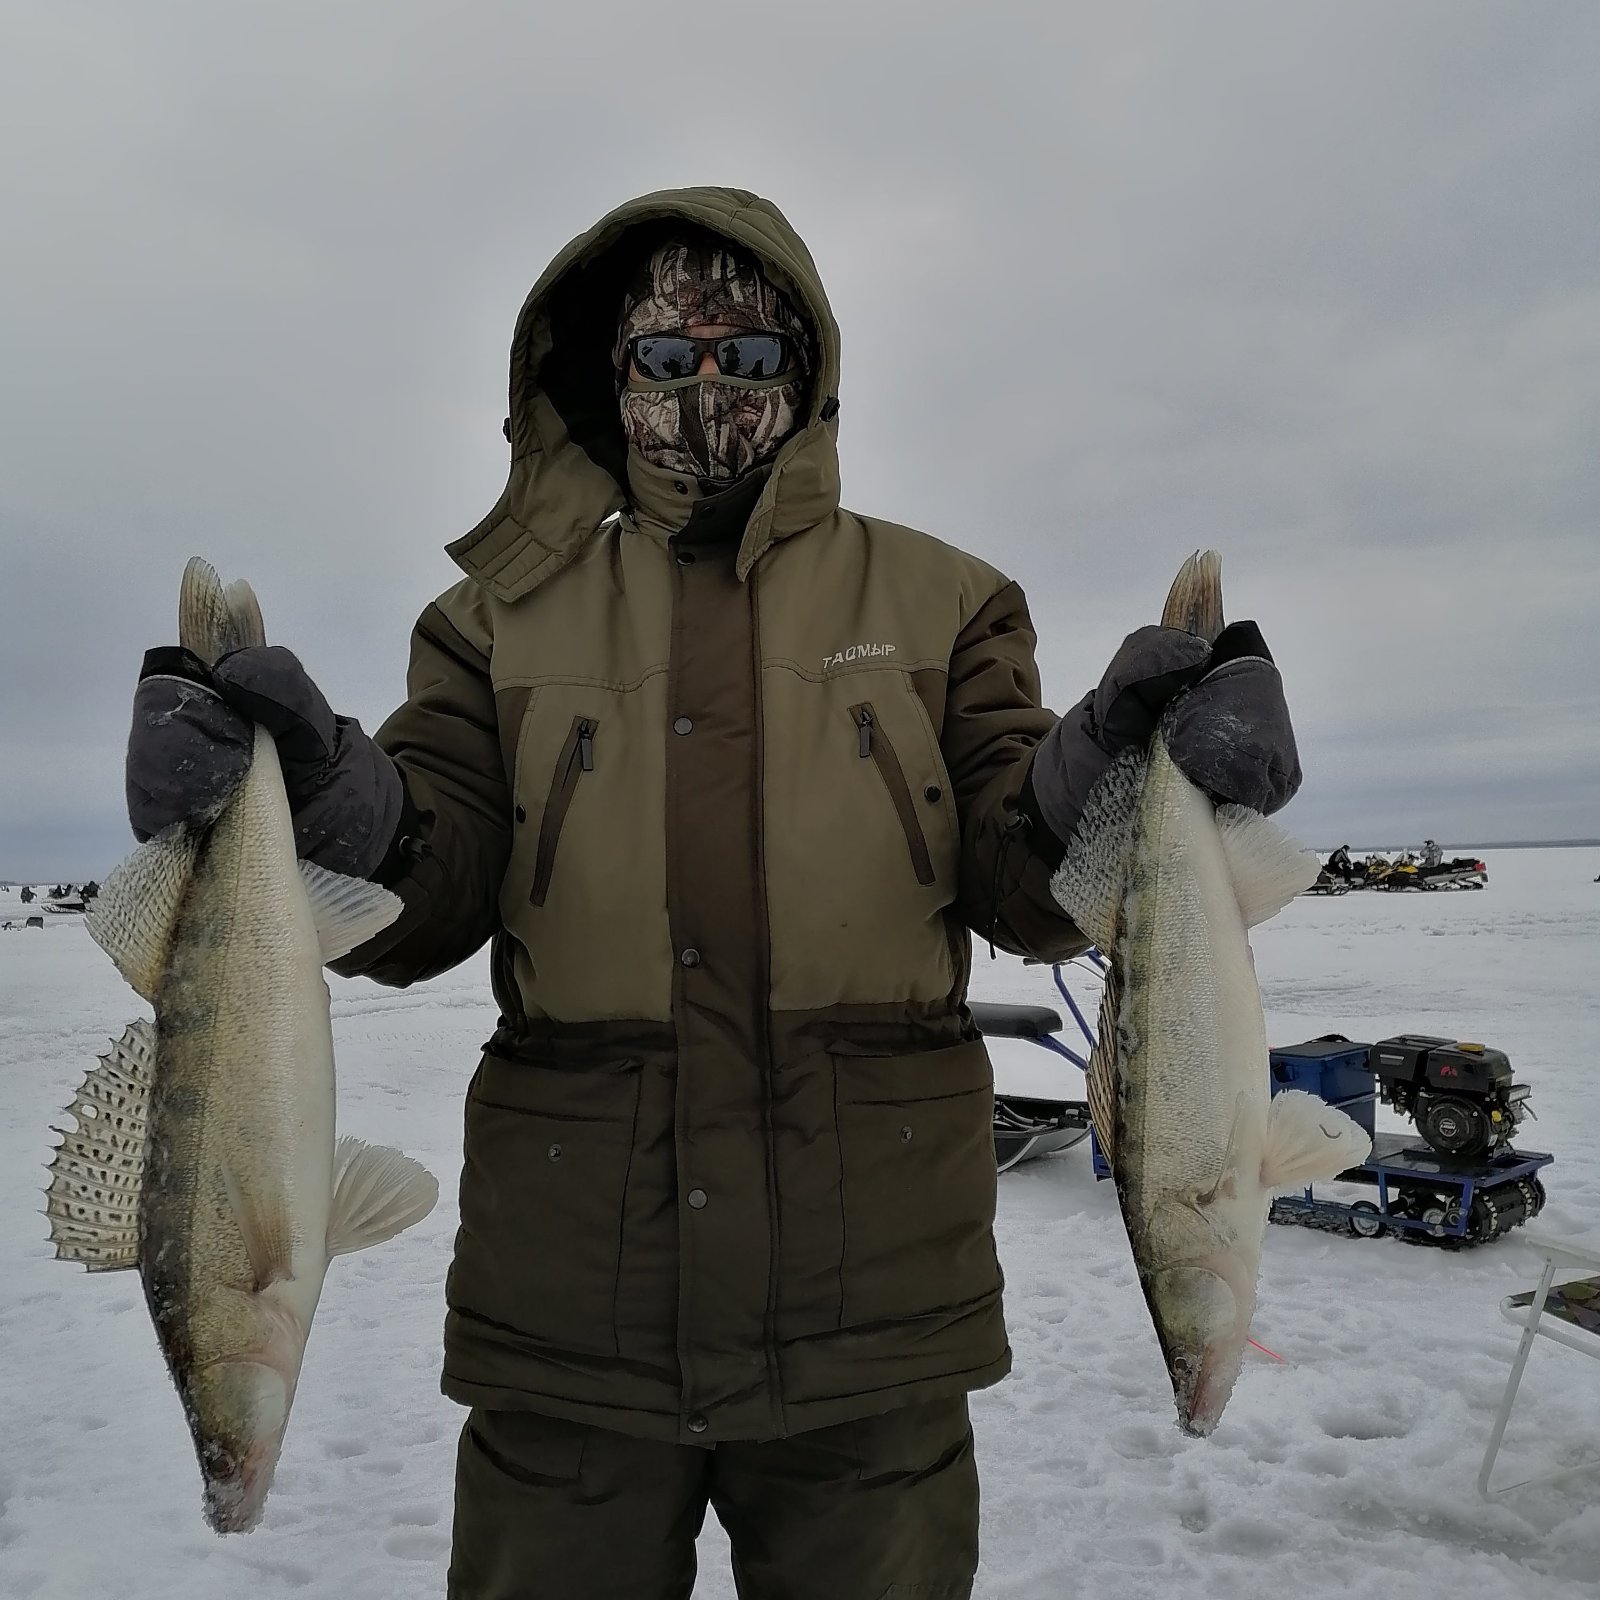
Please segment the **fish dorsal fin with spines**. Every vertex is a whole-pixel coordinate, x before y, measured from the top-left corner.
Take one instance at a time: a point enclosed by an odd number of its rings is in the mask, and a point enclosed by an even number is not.
[[[1108,959],[1096,1029],[1096,1039],[1090,1056],[1086,1077],[1086,1091],[1091,1124],[1102,1155],[1108,1164],[1114,1164],[1119,1094],[1116,1069],[1118,1019],[1121,1007],[1122,979],[1108,946],[1103,952]]]
[[[144,999],[153,999],[166,965],[172,930],[179,913],[204,831],[179,823],[148,840],[110,873],[100,893],[86,911],[85,920],[89,933],[112,960],[126,980]]]
[[[250,586],[240,579],[225,590],[214,568],[200,557],[192,557],[186,565],[180,586],[179,609],[179,643],[209,667],[233,650],[265,644],[266,640],[260,610]]]
[[[343,1137],[336,1147],[334,1188],[329,1214],[327,1249],[329,1257],[354,1252],[383,1242],[428,1216],[438,1197],[438,1182],[420,1163],[391,1148],[366,1144],[358,1139]]]
[[[1144,751],[1130,750],[1117,755],[1091,789],[1072,842],[1051,882],[1052,895],[1082,931],[1104,953],[1112,949],[1127,871],[1132,856],[1147,763]]]
[[[1266,922],[1318,878],[1319,862],[1278,826],[1259,813],[1236,805],[1223,805],[1216,808],[1216,822],[1233,889],[1246,928]]]
[[[1286,1090],[1272,1097],[1259,1179],[1263,1190],[1274,1191],[1330,1179],[1365,1160],[1371,1149],[1371,1137],[1345,1113],[1306,1091]]]
[[[1170,589],[1161,619],[1162,626],[1187,631],[1214,643],[1223,631],[1224,619],[1221,583],[1221,557],[1215,550],[1196,551],[1182,564]]]
[[[46,1213],[58,1258],[79,1262],[91,1271],[119,1270],[137,1266],[139,1202],[144,1170],[148,1103],[154,1073],[155,1031],[151,1021],[135,1020],[86,1075],[68,1111],[77,1125],[72,1129],[55,1129],[64,1136],[50,1165],[50,1180],[46,1190]]]
[[[316,924],[321,957],[325,964],[339,958],[391,924],[404,908],[399,896],[372,882],[340,874],[303,860],[298,863],[301,881]]]

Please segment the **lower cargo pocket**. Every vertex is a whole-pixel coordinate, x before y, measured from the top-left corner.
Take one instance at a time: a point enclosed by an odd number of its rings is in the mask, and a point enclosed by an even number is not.
[[[468,1092],[460,1228],[447,1291],[451,1308],[555,1348],[614,1355],[618,1348],[616,1303],[622,1229],[640,1091],[640,1062],[629,1060],[606,1066],[562,1067],[485,1057]]]
[[[843,1321],[846,1326],[934,1313],[973,1302],[997,1291],[1002,1283],[992,1233],[996,1190],[992,1074],[982,1041],[969,1041],[930,1051],[893,1057],[834,1056],[845,1237],[842,1279]]]

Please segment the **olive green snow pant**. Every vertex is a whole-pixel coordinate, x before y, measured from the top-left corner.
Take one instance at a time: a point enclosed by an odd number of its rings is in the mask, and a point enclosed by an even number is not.
[[[729,1537],[739,1600],[968,1600],[978,1557],[978,1484],[965,1396],[901,1409],[776,1441],[700,1448],[632,1438],[611,1431],[522,1412],[472,1410],[459,1448],[449,1600],[687,1600],[695,1584],[697,1537],[709,1502]]]

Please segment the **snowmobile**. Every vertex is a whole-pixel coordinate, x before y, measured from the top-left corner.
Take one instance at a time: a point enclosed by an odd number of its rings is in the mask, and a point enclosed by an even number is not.
[[[1393,866],[1379,880],[1377,886],[1391,890],[1482,889],[1487,884],[1487,866],[1480,858],[1457,857],[1428,867],[1412,860],[1403,860]]]
[[[1306,895],[1337,896],[1349,893],[1354,888],[1358,886],[1354,880],[1331,872],[1326,866],[1320,868],[1316,881],[1300,893]]]

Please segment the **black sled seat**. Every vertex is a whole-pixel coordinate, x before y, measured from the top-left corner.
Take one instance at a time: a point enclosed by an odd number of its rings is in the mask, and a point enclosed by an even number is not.
[[[1072,1147],[1087,1136],[1089,1123],[1086,1103],[996,1094],[992,1126],[998,1170],[1002,1172],[1024,1160]],[[1046,1040],[1061,1030],[1063,1021],[1057,1011],[1044,1006],[978,1002],[968,1004],[975,1024],[985,1037],[1003,1037],[1035,1042]]]
[[[979,1031],[986,1036],[1037,1039],[1059,1032],[1063,1026],[1061,1016],[1054,1010],[1044,1006],[971,1002],[968,1007]]]

